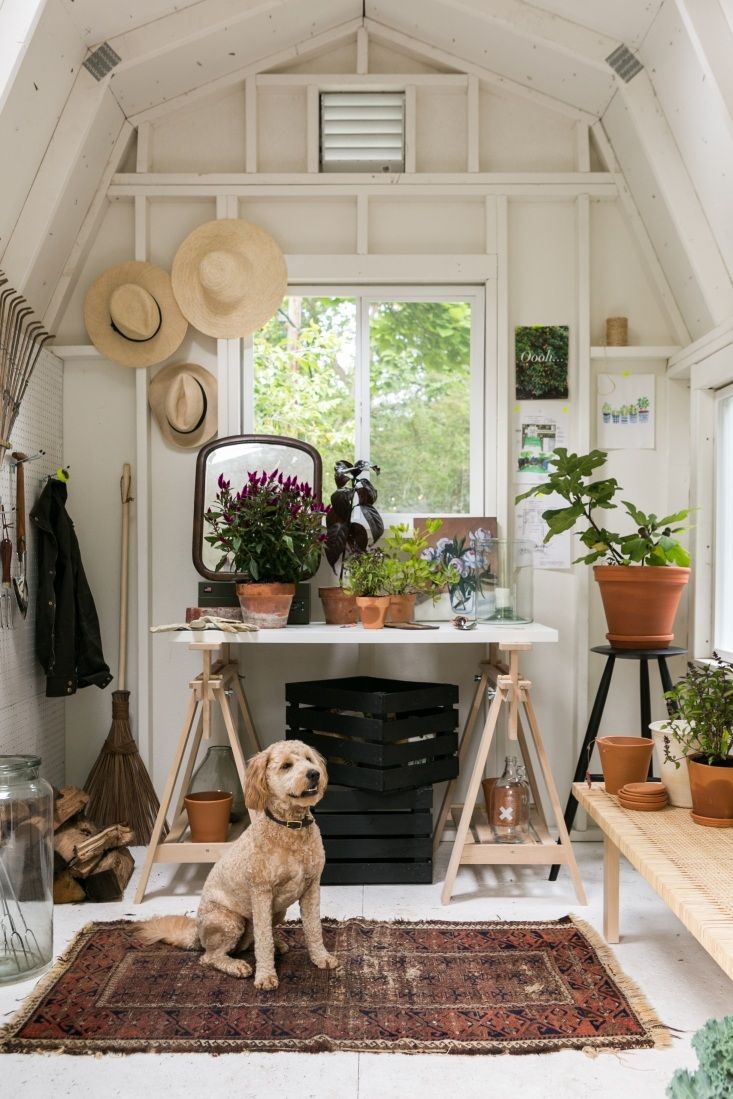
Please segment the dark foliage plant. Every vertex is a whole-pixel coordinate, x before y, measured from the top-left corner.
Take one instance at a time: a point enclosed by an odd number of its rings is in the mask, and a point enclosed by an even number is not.
[[[325,556],[332,568],[343,578],[344,567],[349,558],[365,552],[370,543],[376,543],[384,531],[384,523],[375,505],[378,497],[377,490],[366,475],[371,471],[379,474],[380,468],[365,460],[352,461],[338,460],[334,468],[337,489],[331,496],[331,505],[326,518]]]
[[[671,720],[667,727],[671,735],[665,735],[665,757],[679,766],[679,759],[672,747],[672,739],[679,747],[682,757],[692,757],[710,765],[733,766],[733,758],[730,754],[733,744],[733,665],[721,659],[716,652],[714,662],[689,662],[686,676],[679,680],[665,696],[670,704]]]

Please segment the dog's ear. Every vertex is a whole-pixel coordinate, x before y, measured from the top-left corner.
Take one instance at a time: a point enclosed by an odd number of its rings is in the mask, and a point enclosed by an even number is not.
[[[251,759],[247,765],[244,794],[247,809],[259,811],[264,811],[269,795],[269,790],[267,782],[267,767],[269,760],[269,751],[265,750],[260,752]]]
[[[326,760],[321,753],[317,752],[315,749],[310,749],[316,757],[318,763],[322,770],[323,776],[323,790],[325,791],[329,780]]]

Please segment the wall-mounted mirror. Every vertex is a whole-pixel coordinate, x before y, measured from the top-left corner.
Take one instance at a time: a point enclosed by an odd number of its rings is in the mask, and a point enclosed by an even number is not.
[[[315,497],[320,500],[322,485],[322,462],[319,452],[310,444],[294,438],[266,435],[240,435],[215,440],[202,448],[197,457],[194,504],[193,541],[193,563],[198,573],[207,579],[216,580],[234,579],[235,573],[223,569],[215,571],[221,552],[205,542],[206,528],[204,514],[215,501],[219,476],[223,474],[225,479],[238,488],[246,484],[248,472],[278,469],[286,476],[293,476],[312,485]]]

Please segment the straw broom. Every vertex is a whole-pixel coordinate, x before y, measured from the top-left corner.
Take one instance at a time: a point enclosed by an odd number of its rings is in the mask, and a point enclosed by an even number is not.
[[[119,668],[118,687],[112,694],[112,724],[102,749],[83,787],[90,796],[86,814],[101,828],[124,822],[133,830],[137,844],[148,844],[159,808],[159,802],[131,731],[129,712],[130,692],[125,689],[126,675],[129,545],[129,515],[131,476],[131,466],[125,462],[120,483],[122,504],[122,558],[120,588]]]

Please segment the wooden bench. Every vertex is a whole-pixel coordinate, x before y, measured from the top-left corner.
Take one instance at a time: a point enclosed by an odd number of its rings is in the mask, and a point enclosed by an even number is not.
[[[668,807],[658,812],[636,812],[623,809],[615,797],[607,794],[602,784],[574,783],[573,792],[579,803],[604,833],[604,935],[611,944],[619,942],[619,855],[623,855],[656,891],[661,898],[727,974],[733,979],[733,876],[730,869],[733,864],[733,829],[719,829],[700,826],[693,822],[687,809]]]

